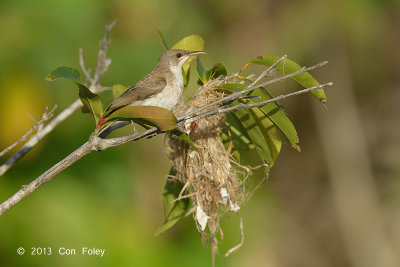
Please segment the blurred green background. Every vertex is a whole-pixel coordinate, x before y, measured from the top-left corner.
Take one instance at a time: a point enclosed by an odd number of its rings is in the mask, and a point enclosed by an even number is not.
[[[97,54],[98,40],[102,38],[105,25],[118,17],[118,21],[110,36],[113,41],[108,51],[113,63],[102,81],[103,85],[123,84],[132,85],[153,68],[162,50],[154,28],[160,28],[169,46],[186,35],[197,33],[205,39],[207,55],[202,57],[205,64],[224,63],[230,73],[237,71],[248,59],[262,54],[285,55],[304,66],[327,60],[329,65],[312,73],[321,82],[333,81],[335,86],[327,89],[328,102],[326,110],[311,95],[302,95],[282,102],[298,130],[302,152],[298,153],[286,143],[271,173],[269,180],[240,211],[244,220],[245,244],[239,251],[226,258],[222,255],[239,241],[238,219],[233,215],[225,217],[222,223],[225,235],[215,266],[400,266],[400,49],[400,1],[353,0],[325,1],[312,0],[298,1],[210,1],[174,1],[85,0],[56,1],[0,0],[0,149],[12,143],[33,124],[28,114],[39,117],[45,106],[59,105],[56,114],[77,98],[77,90],[68,81],[46,82],[43,78],[58,66],[71,66],[79,69],[78,50],[82,46],[87,66],[93,69]],[[211,266],[210,251],[203,248],[192,218],[187,218],[161,237],[154,237],[154,233],[162,218],[161,191],[170,165],[163,149],[163,135],[96,153],[92,153],[63,172],[0,218],[0,266]],[[82,144],[94,128],[90,116],[77,112],[63,123],[22,160],[0,179],[0,196],[3,201]],[[105,256],[56,256],[59,247],[80,249],[84,247],[105,249]],[[30,256],[31,247],[53,247],[53,256]],[[300,89],[294,82],[286,81],[272,90],[274,94]],[[17,247],[24,247],[28,252],[21,257],[16,253]]]

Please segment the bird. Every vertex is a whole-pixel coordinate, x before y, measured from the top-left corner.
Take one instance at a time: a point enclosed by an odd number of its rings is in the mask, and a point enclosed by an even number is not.
[[[172,49],[166,51],[161,55],[155,68],[138,82],[133,86],[128,89],[112,102],[110,106],[106,110],[103,118],[110,116],[113,112],[126,106],[156,106],[171,110],[178,102],[182,94],[184,83],[182,72],[182,67],[187,60],[192,57],[197,55],[206,54],[204,51],[191,51],[179,49]]]

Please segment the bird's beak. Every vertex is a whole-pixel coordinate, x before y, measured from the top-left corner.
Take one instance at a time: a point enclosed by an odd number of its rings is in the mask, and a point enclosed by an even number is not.
[[[195,56],[197,55],[206,54],[206,52],[202,51],[193,51],[187,55],[190,57]]]

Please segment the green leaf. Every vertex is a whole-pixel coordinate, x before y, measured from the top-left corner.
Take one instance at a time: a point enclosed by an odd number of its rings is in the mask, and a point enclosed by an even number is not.
[[[114,99],[118,98],[121,94],[125,92],[128,88],[120,84],[115,84],[112,88],[112,92]]]
[[[64,66],[58,68],[46,76],[46,80],[51,81],[61,78],[67,79],[71,80],[75,82],[80,82],[80,73],[76,69],[69,67]]]
[[[87,87],[80,82],[80,76],[79,72],[75,69],[68,67],[59,67],[48,75],[45,79],[51,81],[58,79],[68,79],[74,82],[78,86],[79,92],[79,96],[81,101],[87,109],[90,111],[94,118],[96,127],[97,127],[99,120],[99,116],[103,113],[102,100],[100,96],[91,92]]]
[[[197,57],[197,71],[199,78],[202,83],[203,84],[207,82],[210,78],[211,74],[208,69],[204,66],[200,58],[201,57]]]
[[[225,123],[229,130],[233,138],[233,140],[234,144],[241,148],[246,150],[249,149],[254,149],[254,145],[251,140],[251,139],[242,123],[233,111],[225,115]]]
[[[281,149],[282,143],[276,128],[271,120],[258,108],[254,108],[248,111],[250,112],[250,113],[253,117],[261,131],[267,144],[272,158],[272,162],[269,162],[271,167],[275,161],[279,154]]]
[[[182,219],[188,210],[190,203],[190,198],[185,198],[178,201],[173,201],[178,198],[180,193],[183,188],[184,184],[176,180],[168,179],[162,193],[162,200],[164,212],[164,218],[162,223],[156,231],[155,235],[157,236],[174,226],[178,221]],[[174,171],[171,167],[170,175],[174,175]]]
[[[199,78],[198,84],[201,85],[205,84],[207,82],[211,79],[215,77],[218,77],[222,75],[225,76],[227,75],[227,72],[223,64],[219,63],[215,64],[211,69],[207,69],[203,64],[200,58],[201,57],[197,57],[197,71]]]
[[[264,113],[279,129],[284,135],[291,144],[296,150],[300,151],[299,140],[296,129],[293,124],[282,109],[279,107],[279,103],[269,103],[259,108],[264,112]],[[228,93],[237,91],[237,89],[242,90],[247,87],[247,85],[241,84],[223,84],[217,87],[217,88],[228,91]],[[259,89],[251,91],[250,95],[258,96],[261,97],[260,101],[263,101],[269,99],[267,95],[262,93]],[[266,91],[267,94],[270,92]]]
[[[95,120],[96,128],[97,126],[99,121],[99,117],[103,112],[102,100],[100,96],[91,92],[86,86],[80,83],[76,82],[74,82],[78,85],[79,91],[79,96],[82,103],[89,109]]]
[[[119,109],[112,113],[109,120],[131,120],[148,124],[156,127],[162,131],[172,130],[175,127],[177,120],[173,113],[170,110],[156,106],[126,106]]]
[[[171,49],[182,49],[190,51],[202,51],[204,48],[204,41],[202,37],[198,35],[191,35],[182,39],[173,45]],[[189,80],[190,70],[190,63],[196,56],[188,59],[184,65],[183,64],[182,72],[184,79],[184,83],[185,87],[186,87]]]
[[[290,77],[306,88],[314,87],[320,84],[317,81],[312,75],[307,72]],[[274,67],[279,71],[285,75],[300,70],[301,66],[289,59],[285,59]],[[249,62],[249,64],[257,64],[262,65],[268,67],[272,65],[281,58],[276,56],[263,55],[252,59]],[[314,96],[323,103],[326,102],[327,99],[323,89],[318,89],[311,92]]]
[[[226,69],[222,63],[217,63],[211,68],[210,73],[211,71],[211,77],[218,77],[222,75],[222,76],[226,76],[227,74],[227,73]]]
[[[157,27],[156,31],[158,36],[159,37],[161,46],[165,49],[163,50],[168,50],[168,45],[167,45],[165,40],[160,30]]]
[[[195,150],[197,150],[197,148],[194,143],[189,137],[189,136],[177,129],[173,129],[169,131],[169,132],[178,137],[182,140],[186,142],[188,144]]]
[[[274,161],[267,143],[262,132],[252,114],[247,110],[243,109],[239,109],[234,111],[235,113],[242,123],[253,143],[258,154],[262,160],[262,161],[272,165]]]
[[[296,129],[291,121],[277,103],[269,103],[259,108],[263,111],[263,112],[279,129],[290,143],[294,149],[300,152],[299,140]],[[264,94],[258,90],[255,90],[251,92],[251,96],[252,95],[261,97],[260,102],[271,98]],[[268,95],[268,93],[270,92],[266,91]]]

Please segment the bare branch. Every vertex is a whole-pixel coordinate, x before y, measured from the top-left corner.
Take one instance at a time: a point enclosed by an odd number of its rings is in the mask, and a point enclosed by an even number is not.
[[[6,172],[27,153],[36,145],[48,134],[63,121],[67,118],[77,110],[83,106],[80,100],[78,99],[65,109],[44,127],[38,129],[37,133],[31,137],[25,145],[21,148],[4,163],[0,167],[0,177]],[[80,49],[80,63],[82,70],[85,74],[86,78],[91,82],[89,89],[93,92],[98,93],[102,91],[110,89],[110,87],[104,87],[100,85],[100,79],[108,69],[109,65],[111,64],[111,60],[106,57],[106,54],[108,46],[112,41],[108,39],[108,35],[110,31],[117,21],[115,19],[113,22],[105,27],[105,33],[103,38],[100,42],[100,48],[98,53],[98,57],[95,74],[94,72],[94,78],[90,78],[90,74],[85,67],[82,53],[82,49]]]
[[[11,145],[0,152],[0,157],[4,156],[7,153],[20,143],[24,141],[27,137],[29,135],[34,131],[42,126],[44,122],[52,118],[53,114],[53,113],[57,107],[57,105],[55,105],[52,110],[51,109],[48,113],[48,108],[46,105],[44,112],[43,112],[41,117],[39,120],[35,120],[35,124],[18,140]]]
[[[6,172],[19,160],[27,153],[45,137],[49,133],[60,123],[63,121],[79,108],[83,106],[80,100],[78,99],[65,109],[53,119],[44,127],[41,129],[26,142],[22,148],[21,148],[12,156],[4,163],[0,167],[0,177]]]
[[[267,76],[271,73],[276,66],[277,65],[281,62],[287,58],[287,55],[285,55],[283,56],[273,64],[269,67],[251,83],[250,83],[248,87],[251,87],[258,83],[258,81]]]
[[[108,68],[111,63],[111,59],[106,57],[106,52],[108,47],[111,42],[112,41],[108,39],[108,35],[111,30],[117,21],[117,19],[114,20],[114,21],[105,27],[105,33],[103,39],[100,41],[99,46],[99,50],[97,62],[92,84],[95,85],[95,86],[99,84],[101,78],[105,73],[108,69]]]
[[[83,49],[81,48],[79,48],[79,63],[82,70],[85,75],[86,79],[86,81],[90,82],[91,84],[93,83],[93,79],[91,78],[90,71],[86,69],[83,56]]]
[[[100,151],[108,149],[108,148],[120,145],[130,141],[135,141],[144,138],[150,138],[160,133],[161,133],[157,128],[153,127],[151,129],[138,133],[132,135],[115,138],[105,139],[100,138],[97,131],[92,133],[88,141],[79,148],[49,169],[37,178],[27,185],[22,186],[20,190],[7,200],[0,205],[0,215],[2,215],[23,199],[32,193],[41,186],[51,180],[54,176],[70,166],[83,157],[93,151]]]

